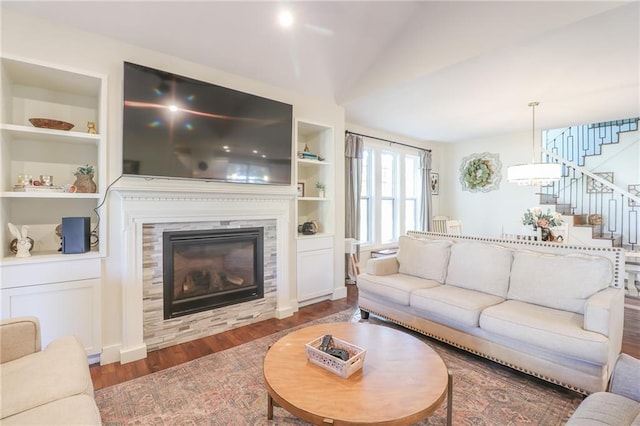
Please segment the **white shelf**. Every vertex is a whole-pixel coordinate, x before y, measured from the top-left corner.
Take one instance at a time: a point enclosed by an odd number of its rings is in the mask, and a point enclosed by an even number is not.
[[[92,250],[88,252],[77,254],[66,254],[56,251],[51,251],[31,252],[31,257],[20,258],[13,256],[7,256],[0,259],[0,266],[19,265],[31,265],[36,263],[49,262],[57,262],[81,259],[91,259],[100,258],[100,253],[96,250]]]
[[[327,197],[298,197],[297,200],[300,201],[331,201],[331,199]]]
[[[297,162],[301,165],[326,166],[330,166],[334,165],[331,162],[323,161],[308,159],[297,159]]]
[[[319,232],[318,233],[311,235],[305,235],[299,232],[297,238],[300,239],[312,239],[328,237],[333,237],[334,235],[333,233]]]
[[[103,194],[97,193],[76,193],[54,192],[32,192],[10,191],[6,191],[4,192],[0,192],[0,197],[5,198],[36,198],[75,199],[101,199]]]
[[[96,145],[100,143],[102,137],[98,134],[94,134],[84,133],[72,130],[68,131],[32,127],[12,124],[0,124],[0,130],[8,133],[14,140],[27,140],[34,139],[55,142],[89,144]]]

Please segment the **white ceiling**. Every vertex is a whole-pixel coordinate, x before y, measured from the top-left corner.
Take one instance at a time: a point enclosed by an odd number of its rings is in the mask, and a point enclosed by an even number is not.
[[[451,142],[531,130],[531,101],[540,101],[536,114],[537,127],[548,128],[640,116],[640,2],[586,1],[350,1],[257,1],[195,1],[93,1],[4,1],[1,6],[32,14],[284,88],[315,97],[332,100],[345,107],[348,122],[423,140]],[[286,6],[297,17],[293,27],[285,30],[277,25],[276,12]]]

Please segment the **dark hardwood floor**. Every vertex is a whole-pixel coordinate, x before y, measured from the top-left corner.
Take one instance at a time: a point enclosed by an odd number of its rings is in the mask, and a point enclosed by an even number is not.
[[[357,306],[357,287],[349,284],[346,299],[335,301],[325,301],[302,308],[291,317],[280,320],[276,319],[267,320],[208,337],[148,353],[148,358],[125,364],[115,363],[102,366],[97,364],[90,367],[91,374],[95,389],[100,389],[174,366],[206,355],[221,351],[277,332]],[[640,299],[627,298],[626,303],[636,308],[625,308],[625,322],[623,338],[622,351],[640,359]]]

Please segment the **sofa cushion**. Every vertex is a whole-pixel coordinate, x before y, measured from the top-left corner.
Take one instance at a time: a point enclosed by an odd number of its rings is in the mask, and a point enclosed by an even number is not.
[[[361,294],[371,294],[383,299],[385,299],[401,305],[408,306],[411,292],[417,289],[429,288],[442,285],[438,282],[404,274],[396,274],[380,276],[379,275],[361,274],[358,278],[358,289]]]
[[[0,371],[1,394],[0,403],[0,412],[4,418],[60,399],[79,394],[85,394],[93,397],[93,387],[90,375],[86,353],[78,339],[72,336],[66,336],[51,342],[45,350],[2,364]]]
[[[583,330],[583,316],[577,313],[549,308],[514,300],[508,300],[503,303],[486,308],[480,315],[480,327],[485,331],[510,338],[515,340],[581,360],[602,365],[607,364],[609,352],[609,341],[606,337],[599,333]]]
[[[475,327],[479,326],[479,317],[482,310],[488,307],[504,301],[504,299],[490,294],[475,291],[446,285],[427,289],[421,289],[413,291],[410,298],[410,306],[415,309],[435,314],[440,316],[468,326]]]
[[[46,424],[47,426],[60,425],[101,425],[101,418],[99,410],[93,398],[85,394],[80,394],[51,402],[14,415],[6,418],[2,419],[2,425],[39,425]]]
[[[511,274],[511,280],[507,298],[535,304],[552,308],[583,314],[585,302],[589,297],[601,290],[610,286],[613,278],[613,267],[610,261],[603,257],[580,254],[559,255],[547,254],[529,251],[515,251]]]
[[[566,424],[568,426],[602,426],[606,425],[615,426],[640,424],[640,403],[631,399],[615,394],[607,392],[598,392],[588,396],[579,406]]]
[[[451,252],[445,284],[491,294],[503,298],[507,295],[512,258],[512,250],[498,245],[476,242],[455,243],[451,248]]]
[[[436,281],[444,284],[452,241],[442,240],[437,240],[421,239],[408,236],[401,236],[399,239],[399,249],[397,255],[397,259],[399,263],[399,272],[405,274],[419,277]]]

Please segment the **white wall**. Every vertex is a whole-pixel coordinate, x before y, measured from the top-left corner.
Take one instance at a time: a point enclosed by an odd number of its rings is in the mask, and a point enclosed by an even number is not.
[[[120,176],[122,155],[122,99],[123,61],[129,61],[191,77],[269,98],[293,104],[295,117],[333,126],[336,133],[336,189],[336,239],[344,234],[344,194],[339,192],[343,189],[344,145],[344,109],[333,103],[318,101],[278,88],[194,63],[97,35],[3,9],[1,19],[3,53],[85,71],[108,75],[108,160],[107,181],[111,182]],[[116,346],[122,341],[122,299],[121,254],[113,248],[120,246],[109,240],[108,255],[104,262],[103,301],[103,347]],[[343,282],[344,259],[341,242],[335,254],[335,278]],[[294,279],[294,269],[286,279]],[[295,194],[295,188],[292,184],[291,195]],[[109,235],[118,235],[110,230]]]
[[[447,165],[440,175],[440,191],[447,196],[441,196],[440,214],[462,220],[465,234],[478,236],[499,237],[503,232],[514,233],[521,229],[520,219],[525,210],[540,203],[536,195],[537,187],[521,187],[506,181],[507,166],[531,162],[531,133],[523,133],[504,135],[443,145],[442,163]],[[463,191],[460,179],[460,168],[463,158],[471,154],[485,152],[498,154],[502,165],[501,171],[502,177],[498,189],[490,192],[475,192]]]

